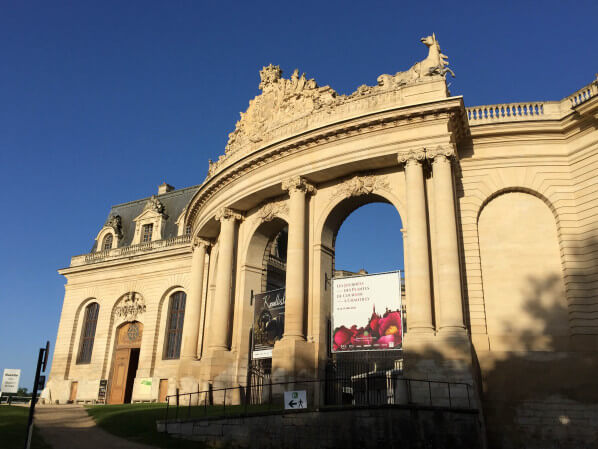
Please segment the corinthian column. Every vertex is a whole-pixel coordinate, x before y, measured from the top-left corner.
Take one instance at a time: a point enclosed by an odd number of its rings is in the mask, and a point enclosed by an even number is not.
[[[282,182],[282,189],[289,191],[289,214],[287,260],[286,283],[285,320],[283,340],[304,340],[305,301],[306,293],[305,287],[306,281],[305,276],[306,272],[305,263],[307,243],[306,238],[306,195],[315,192],[315,188],[301,177],[295,177]]]
[[[229,331],[232,302],[231,298],[236,224],[238,220],[242,219],[242,215],[228,208],[223,208],[216,214],[215,219],[221,222],[220,236],[218,240],[219,244],[218,259],[215,290],[211,321],[211,329],[209,341],[209,350],[228,350],[228,339]]]
[[[433,333],[431,289],[429,258],[428,227],[426,209],[426,199],[424,187],[423,167],[421,162],[425,157],[424,151],[413,151],[408,153],[399,154],[398,159],[399,163],[405,163],[407,199],[407,229],[409,237],[407,241],[408,248],[406,252],[408,257],[406,273],[409,287],[407,291],[408,303],[408,332]]]
[[[439,302],[439,325],[440,331],[464,331],[460,270],[455,207],[452,173],[450,156],[454,155],[453,149],[439,149],[429,152],[434,158],[433,167],[433,175],[435,198],[438,270]]]
[[[181,359],[188,359],[192,360],[198,358],[197,344],[198,340],[200,319],[204,272],[205,258],[207,249],[210,245],[209,241],[199,238],[194,238],[192,245],[193,251],[192,255],[190,287],[186,302],[185,311],[185,316],[183,328],[181,354]]]

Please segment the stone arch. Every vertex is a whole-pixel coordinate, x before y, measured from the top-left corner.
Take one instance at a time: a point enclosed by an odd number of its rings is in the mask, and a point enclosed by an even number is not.
[[[556,337],[568,336],[567,306],[558,228],[558,214],[546,198],[531,189],[500,189],[483,202],[477,217],[477,227],[481,273],[486,319],[486,325],[491,347],[498,350],[514,350],[555,349],[563,340]]]

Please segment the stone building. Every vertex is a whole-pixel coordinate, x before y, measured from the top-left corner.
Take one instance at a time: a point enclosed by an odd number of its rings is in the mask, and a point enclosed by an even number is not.
[[[450,95],[445,78],[449,70],[434,35],[422,40],[430,55],[406,71],[379,77],[376,86],[363,85],[350,95],[342,95],[295,72],[287,80],[276,65],[262,68],[259,95],[252,99],[229,138],[224,155],[210,164],[207,178],[200,185],[178,190],[163,184],[156,196],[113,207],[89,254],[72,257],[70,266],[58,271],[68,279],[46,398],[60,402],[97,400],[100,386],[105,385],[108,402],[157,401],[176,391],[196,391],[211,385],[243,385],[247,379],[249,336],[253,315],[251,295],[284,283],[286,290],[284,337],[274,347],[270,371],[277,378],[319,378],[329,357],[330,279],[334,271],[335,237],[344,219],[360,206],[377,201],[392,204],[402,219],[404,244],[407,320],[403,356],[404,376],[469,382],[478,388],[489,439],[498,446],[527,438],[585,444],[596,436],[590,422],[598,418],[598,389],[596,384],[598,333],[598,79],[562,100],[466,107],[464,97]]]

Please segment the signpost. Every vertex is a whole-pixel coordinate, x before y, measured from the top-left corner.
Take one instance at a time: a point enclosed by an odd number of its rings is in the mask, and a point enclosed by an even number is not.
[[[332,281],[332,353],[345,352],[388,350],[402,350],[403,322],[401,307],[401,279],[399,270],[394,272],[336,278]]]
[[[307,409],[307,399],[305,390],[298,391],[284,391],[284,398],[285,410],[292,409]]]
[[[27,429],[27,434],[25,446],[25,449],[29,449],[30,447],[33,428],[33,422],[35,406],[36,404],[38,387],[40,384],[40,372],[45,372],[46,370],[49,352],[50,344],[48,340],[46,346],[47,347],[39,349],[38,359],[35,377],[32,394]],[[42,376],[45,383],[45,376]]]
[[[3,374],[2,385],[0,389],[0,395],[3,393],[18,393],[20,375],[21,371],[20,369],[5,369]]]

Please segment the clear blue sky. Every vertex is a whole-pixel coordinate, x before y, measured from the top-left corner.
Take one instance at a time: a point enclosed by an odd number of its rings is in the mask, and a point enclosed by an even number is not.
[[[288,77],[295,67],[342,93],[349,93],[361,84],[375,84],[377,75],[404,70],[427,53],[419,38],[434,32],[458,77],[451,81],[451,93],[464,96],[466,105],[532,100],[558,100],[590,82],[597,71],[598,1],[437,2],[267,2],[134,1],[3,1],[0,11],[0,151],[2,216],[0,238],[0,368],[23,368],[22,386],[31,387],[37,350],[48,339],[54,344],[64,290],[64,280],[55,270],[67,266],[72,255],[88,252],[112,205],[151,195],[163,180],[179,188],[203,182],[209,161],[222,153],[228,135],[248,101],[258,93],[259,69],[269,63],[280,64]],[[338,267],[383,270],[399,265],[398,214],[388,207],[369,206],[375,215],[359,211],[344,224],[338,242]],[[370,238],[359,248],[350,248],[356,238]],[[359,233],[363,225],[376,232]]]

